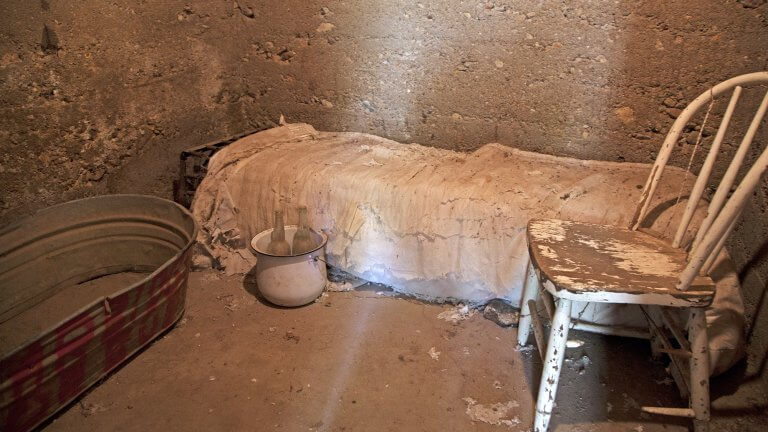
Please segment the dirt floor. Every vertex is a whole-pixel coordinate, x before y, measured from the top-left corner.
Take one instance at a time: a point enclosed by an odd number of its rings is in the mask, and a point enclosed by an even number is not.
[[[191,274],[186,315],[176,326],[45,426],[46,431],[115,430],[189,430],[396,431],[529,430],[532,423],[533,395],[541,363],[535,350],[516,351],[513,346],[517,330],[499,326],[479,313],[451,322],[454,306],[425,303],[374,289],[329,293],[304,308],[290,309],[273,307],[254,295],[254,286],[242,277],[225,277],[213,271]],[[683,406],[661,364],[650,361],[648,343],[621,338],[603,337],[573,331],[570,338],[585,341],[583,347],[568,350],[552,431],[685,431],[687,420],[648,416],[638,411],[641,405]],[[713,381],[715,431],[764,431],[768,401],[756,382],[738,387],[739,371]]]

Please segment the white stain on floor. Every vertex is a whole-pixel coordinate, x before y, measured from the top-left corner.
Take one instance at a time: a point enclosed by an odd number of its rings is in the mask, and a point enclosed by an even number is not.
[[[462,398],[467,404],[467,408],[466,413],[472,421],[488,423],[492,425],[512,427],[520,424],[520,419],[516,416],[508,418],[512,409],[519,407],[519,402],[512,400],[507,402],[503,402],[486,405],[477,403],[476,399],[469,397]]]

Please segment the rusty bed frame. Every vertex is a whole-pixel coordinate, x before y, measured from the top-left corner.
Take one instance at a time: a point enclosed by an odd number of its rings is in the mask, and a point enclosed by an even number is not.
[[[180,153],[179,166],[179,178],[173,182],[173,195],[174,201],[187,208],[190,208],[195,191],[202,181],[206,174],[209,160],[214,154],[228,145],[242,138],[266,129],[266,127],[262,127],[233,135],[220,140],[214,141],[208,143],[185,149]]]

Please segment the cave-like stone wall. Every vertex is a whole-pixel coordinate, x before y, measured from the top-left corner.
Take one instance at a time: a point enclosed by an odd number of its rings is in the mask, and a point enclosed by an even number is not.
[[[402,141],[468,151],[492,141],[540,152],[603,160],[651,162],[670,123],[687,102],[709,86],[736,74],[768,69],[768,6],[764,0],[640,1],[426,1],[370,0],[366,1],[136,0],[117,1],[7,0],[0,3],[0,225],[49,204],[89,195],[122,192],[149,193],[169,197],[181,149],[250,129],[273,125],[282,113],[290,121],[309,122],[320,130],[363,131]],[[763,183],[730,245],[744,282],[751,344],[751,373],[766,374],[768,343],[768,222],[768,190]],[[687,131],[674,163],[685,166],[698,132]],[[734,133],[727,140],[725,154],[739,142]],[[750,94],[745,101],[754,105],[760,96]],[[767,134],[763,129],[757,141],[764,146]],[[704,136],[711,136],[712,122],[704,127]]]

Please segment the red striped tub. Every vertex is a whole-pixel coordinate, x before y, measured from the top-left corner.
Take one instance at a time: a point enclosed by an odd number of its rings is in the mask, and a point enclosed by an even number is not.
[[[190,253],[196,234],[196,224],[187,210],[170,201],[154,197],[135,195],[110,195],[79,200],[46,209],[16,224],[0,229],[0,323],[4,323],[28,311],[62,289],[105,275],[127,271],[152,271],[148,276],[129,286],[115,286],[109,295],[87,304],[62,321],[16,347],[2,351],[0,359],[0,431],[28,431],[47,419],[175,323],[184,312]]]

